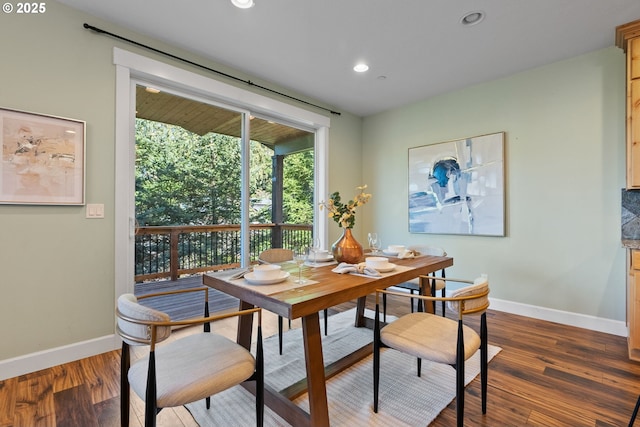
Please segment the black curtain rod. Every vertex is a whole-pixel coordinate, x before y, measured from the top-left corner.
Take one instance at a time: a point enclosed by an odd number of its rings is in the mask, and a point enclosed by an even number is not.
[[[299,102],[324,110],[336,115],[341,115],[341,113],[332,110],[280,92],[254,83],[249,80],[245,80],[229,74],[208,67],[155,48],[98,28],[84,22],[83,27],[98,33],[107,35],[129,43],[152,51],[180,61],[188,64],[214,73],[246,84],[287,98]]]

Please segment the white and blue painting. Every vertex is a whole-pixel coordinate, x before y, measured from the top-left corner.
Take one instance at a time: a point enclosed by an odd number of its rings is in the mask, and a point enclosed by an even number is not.
[[[409,149],[409,231],[414,233],[455,234],[498,236],[505,236],[504,157],[504,132],[423,146]]]

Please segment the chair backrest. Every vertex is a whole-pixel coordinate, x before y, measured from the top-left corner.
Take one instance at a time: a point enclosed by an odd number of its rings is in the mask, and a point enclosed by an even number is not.
[[[258,258],[260,262],[261,261],[268,263],[278,263],[293,260],[294,256],[293,251],[289,249],[277,248],[272,248],[261,252]]]
[[[117,317],[117,332],[127,344],[134,345],[147,345],[151,344],[151,327],[143,322],[161,322],[170,321],[170,316],[161,311],[146,307],[138,303],[138,299],[132,294],[123,294],[118,298],[116,315]],[[165,340],[171,333],[171,327],[167,326],[158,327],[156,335],[156,343]],[[127,319],[133,319],[134,321]]]
[[[463,315],[474,314],[483,314],[489,306],[489,300],[488,296],[489,292],[489,285],[487,277],[480,277],[474,280],[474,284],[456,290],[451,293],[449,297],[456,298],[464,298],[464,300],[458,301],[449,301],[448,305],[450,309]],[[461,313],[460,307],[464,307],[464,309]]]
[[[422,245],[412,245],[407,247],[408,251],[409,250],[415,251],[422,255],[443,256],[447,256],[446,252],[443,248],[434,246]]]

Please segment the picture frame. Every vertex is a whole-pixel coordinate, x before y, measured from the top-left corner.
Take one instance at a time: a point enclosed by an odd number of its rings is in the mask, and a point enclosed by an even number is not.
[[[0,147],[2,148],[0,162],[0,204],[52,205],[85,205],[85,121],[3,108],[0,108]]]
[[[415,233],[448,234],[494,236],[505,236],[504,132],[495,133],[417,147],[409,148],[408,157],[409,189],[408,193],[409,231]]]

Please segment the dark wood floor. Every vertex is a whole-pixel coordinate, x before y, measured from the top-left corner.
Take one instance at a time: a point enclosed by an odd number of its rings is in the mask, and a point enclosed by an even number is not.
[[[488,318],[490,343],[504,348],[489,365],[488,413],[483,416],[480,409],[479,383],[477,379],[468,386],[465,413],[467,426],[626,426],[640,391],[640,364],[629,361],[624,338],[490,310]],[[21,426],[119,426],[119,352],[114,351],[0,382],[0,427]],[[197,426],[186,410],[179,408],[163,410],[157,419],[162,426]],[[433,421],[432,426],[455,426],[455,400]],[[142,402],[134,400],[131,405],[132,425],[142,425]],[[389,312],[397,315],[409,311],[405,301],[397,302],[390,298]],[[276,332],[276,316],[264,315],[265,336]],[[233,337],[233,325],[217,325],[215,330]],[[336,310],[350,309],[351,304],[344,304]]]

